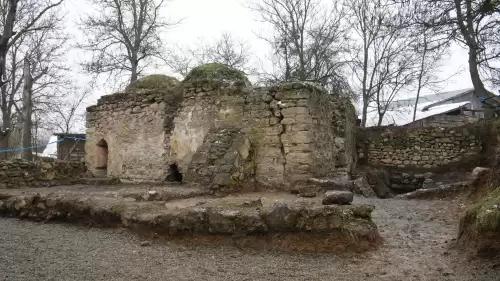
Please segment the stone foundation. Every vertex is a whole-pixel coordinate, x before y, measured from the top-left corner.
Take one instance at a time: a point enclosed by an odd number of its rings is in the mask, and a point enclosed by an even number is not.
[[[141,190],[149,196],[147,200],[124,194],[115,188],[111,191],[83,191],[59,190],[55,192],[0,192],[0,215],[36,220],[89,224],[108,227],[123,227],[135,232],[156,238],[163,238],[175,241],[183,241],[190,244],[199,243],[216,244],[220,243],[269,249],[279,249],[310,252],[329,252],[364,251],[376,248],[381,241],[377,228],[370,217],[374,207],[369,205],[329,206],[322,206],[319,200],[311,200],[283,199],[279,201],[262,198],[253,199],[241,197],[210,199],[205,197],[188,199],[184,201],[178,199],[172,203],[157,200],[173,200],[175,196],[158,197],[159,193],[154,187]]]

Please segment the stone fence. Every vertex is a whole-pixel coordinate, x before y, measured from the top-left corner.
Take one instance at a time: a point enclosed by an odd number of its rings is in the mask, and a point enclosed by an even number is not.
[[[482,150],[482,146],[478,134],[477,129],[472,126],[467,127],[447,128],[418,128],[384,127],[362,128],[358,129],[357,140],[358,158],[360,164],[367,164],[371,166],[381,166],[393,168],[414,168],[433,169],[451,165],[461,165],[478,158]]]
[[[27,187],[50,186],[58,184],[71,183],[78,179],[85,174],[86,170],[84,162],[70,162],[56,161],[52,159],[44,159],[37,162],[31,162],[19,159],[14,160],[6,161],[0,161],[0,188],[18,188]]]

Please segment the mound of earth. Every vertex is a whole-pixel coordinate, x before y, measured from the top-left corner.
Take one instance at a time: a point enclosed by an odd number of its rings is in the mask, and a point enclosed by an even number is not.
[[[194,82],[199,81],[220,81],[233,82],[235,83],[249,86],[251,83],[243,72],[224,64],[216,63],[207,63],[194,68],[188,74],[183,82],[184,83]]]
[[[471,207],[462,218],[460,222],[459,237],[459,242],[464,245],[474,250],[480,256],[488,257],[493,256],[500,256],[500,187],[498,187],[473,205]]]
[[[153,75],[147,76],[133,82],[125,88],[125,92],[129,93],[144,90],[165,89],[169,89],[178,85],[179,85],[179,81],[175,78],[166,75],[157,74]]]

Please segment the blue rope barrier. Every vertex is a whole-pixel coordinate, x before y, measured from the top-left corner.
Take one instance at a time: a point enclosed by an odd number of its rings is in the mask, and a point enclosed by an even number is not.
[[[17,148],[6,150],[0,150],[0,153],[12,152],[21,151],[38,148],[45,147],[51,144],[53,144],[63,142],[68,139],[79,141],[85,141],[88,139],[84,138],[66,137],[64,138],[56,141],[50,142],[44,145],[34,146],[23,148]]]

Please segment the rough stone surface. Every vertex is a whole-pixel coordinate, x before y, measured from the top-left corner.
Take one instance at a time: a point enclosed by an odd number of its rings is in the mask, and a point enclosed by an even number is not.
[[[194,155],[188,168],[186,176],[186,181],[197,182],[209,187],[211,190],[228,192],[242,189],[244,185],[252,184],[248,181],[255,175],[253,159],[254,157],[250,141],[241,130],[232,128],[212,129],[206,136],[203,144]]]
[[[398,128],[375,127],[371,128],[360,128],[358,131],[358,140],[357,144],[359,161],[363,163],[375,166],[381,166],[403,168],[418,168],[427,169],[436,168],[447,165],[466,163],[477,158],[481,151],[481,142],[473,129],[465,127],[453,128]]]
[[[35,220],[58,221],[76,223],[90,223],[97,225],[112,227],[123,227],[145,234],[152,234],[171,239],[179,239],[190,242],[196,239],[211,241],[227,237],[244,242],[253,241],[258,244],[271,242],[272,247],[324,251],[338,250],[353,247],[359,250],[366,250],[377,245],[379,238],[376,226],[371,219],[371,214],[375,207],[368,205],[333,206],[323,206],[315,199],[304,199],[275,204],[274,200],[264,199],[250,200],[239,197],[215,198],[192,198],[164,202],[159,197],[152,201],[135,200],[131,197],[124,197],[124,193],[97,192],[70,192],[63,189],[52,192],[45,191],[37,192],[28,189],[21,192],[0,191],[0,214]],[[306,235],[309,239],[303,239]]]
[[[327,191],[324,196],[322,201],[323,205],[345,205],[350,204],[353,200],[354,197],[352,192],[346,191]]]
[[[372,187],[373,190],[379,198],[389,198],[394,197],[389,187],[390,185],[390,181],[389,174],[385,170],[381,169],[375,169],[371,168],[364,172],[368,182]]]
[[[85,174],[86,170],[85,164],[82,162],[76,162],[56,161],[52,159],[43,159],[37,162],[31,162],[19,159],[7,161],[0,161],[0,188],[17,188],[39,186],[49,186],[64,183],[69,183],[77,180]]]
[[[377,197],[377,195],[374,191],[372,187],[369,183],[365,177],[360,177],[355,180],[354,181],[354,186],[355,184],[357,190],[359,190],[362,195],[366,197]]]
[[[421,189],[416,190],[405,194],[397,195],[396,198],[407,199],[421,199],[442,198],[451,197],[458,194],[460,192],[467,190],[470,186],[470,182],[466,181],[451,183],[444,184],[440,184],[435,187],[425,187],[425,186]]]
[[[87,167],[92,173],[97,174],[102,171],[109,177],[115,177],[125,181],[140,182],[156,182],[163,181],[169,174],[168,152],[165,146],[169,139],[173,119],[182,100],[182,95],[178,87],[160,88],[151,88],[143,87],[138,90],[131,90],[126,93],[119,93],[101,97],[96,105],[87,108],[87,140],[85,146]]]
[[[491,170],[491,168],[481,167],[477,167],[473,169],[471,177],[471,181],[473,184],[479,181],[488,174]]]

